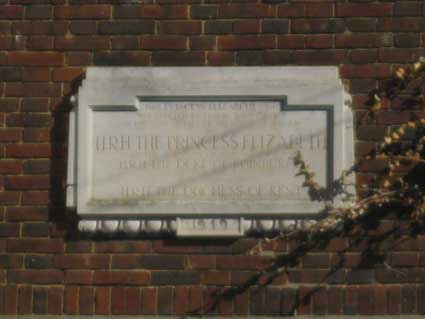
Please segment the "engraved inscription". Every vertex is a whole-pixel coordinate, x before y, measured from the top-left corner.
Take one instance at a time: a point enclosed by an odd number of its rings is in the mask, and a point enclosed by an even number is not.
[[[296,175],[297,171],[293,164],[293,157],[299,149],[311,163],[311,169],[317,172],[316,180],[322,185],[326,184],[327,121],[326,112],[321,110],[282,110],[280,101],[139,101],[139,110],[135,113],[115,113],[112,122],[107,112],[94,112],[93,147],[93,181],[92,198],[97,199],[138,201],[147,203],[193,201],[205,202],[224,201],[301,201],[309,198],[301,177]]]

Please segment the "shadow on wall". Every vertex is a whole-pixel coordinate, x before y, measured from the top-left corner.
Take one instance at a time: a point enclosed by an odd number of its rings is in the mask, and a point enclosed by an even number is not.
[[[68,92],[62,98],[60,102],[56,105],[52,113],[53,122],[50,133],[50,140],[52,151],[52,157],[50,163],[50,179],[49,202],[49,221],[56,223],[59,232],[64,232],[68,239],[74,238],[78,235],[77,226],[77,216],[75,211],[67,210],[66,205],[67,151],[69,118],[69,114],[73,106],[71,102],[72,95],[76,94],[86,74],[82,74],[69,83]]]

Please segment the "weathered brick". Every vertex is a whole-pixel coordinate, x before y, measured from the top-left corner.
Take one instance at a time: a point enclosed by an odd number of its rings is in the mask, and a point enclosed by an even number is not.
[[[18,314],[21,315],[27,315],[32,313],[32,296],[33,292],[32,290],[32,286],[20,286],[18,292]]]
[[[291,28],[292,32],[295,33],[309,34],[310,33],[341,33],[345,31],[345,24],[344,20],[340,19],[297,19],[292,23]]]
[[[126,314],[126,310],[125,289],[124,287],[114,287],[112,288],[111,299],[111,313],[114,315],[121,315]]]
[[[135,21],[124,20],[120,21],[103,21],[98,24],[98,32],[101,34],[139,34],[154,33],[155,25],[153,21]]]
[[[94,55],[94,64],[99,65],[148,65],[150,61],[150,54],[144,51],[115,51],[113,52],[96,52]]]
[[[338,3],[336,6],[336,15],[339,16],[358,17],[365,16],[363,17],[376,16],[388,16],[392,15],[393,9],[393,4],[391,3]]]
[[[50,19],[52,16],[52,6],[42,5],[31,5],[33,6],[29,6],[25,7],[25,18],[28,19],[36,19],[38,20],[43,19]]]
[[[19,225],[16,224],[0,223],[0,237],[18,237],[19,235]]]
[[[64,61],[64,54],[57,52],[32,52],[19,51],[15,52],[10,52],[8,56],[8,64],[11,65],[36,66],[58,66],[63,65]]]
[[[229,34],[232,32],[233,28],[233,22],[225,20],[213,20],[211,21],[206,21],[205,24],[205,31],[203,31],[207,34]]]
[[[80,35],[82,36],[77,36],[69,38],[67,37],[56,37],[54,45],[57,50],[77,51],[90,50],[105,50],[109,49],[109,39],[105,37],[95,36],[90,36]]]
[[[186,37],[182,36],[164,35],[159,36],[144,36],[140,38],[140,45],[142,49],[153,50],[182,50],[186,49],[186,44],[187,42]]]
[[[160,31],[161,33],[172,34],[183,34],[187,35],[200,34],[202,29],[202,25],[200,22],[194,21],[162,21],[160,24]]]
[[[94,288],[90,287],[80,287],[79,298],[79,313],[82,315],[90,315],[94,314]]]
[[[107,5],[83,5],[81,6],[55,6],[54,11],[54,15],[56,19],[109,19],[111,15],[111,7]]]
[[[113,37],[111,40],[111,48],[114,50],[129,50],[138,49],[140,48],[139,41],[138,37],[133,36],[127,37],[117,36],[119,37]]]
[[[64,295],[64,313],[67,314],[77,314],[78,310],[78,296],[79,288],[76,286],[68,286],[65,288]]]
[[[201,65],[205,64],[205,53],[198,51],[177,52],[167,51],[154,51],[152,57],[152,65],[186,65],[188,66],[192,65]]]
[[[23,17],[24,11],[24,7],[15,5],[2,5],[0,8],[0,19],[19,19]]]
[[[130,287],[126,289],[126,296],[125,294],[126,300],[126,314],[131,315],[137,315],[141,313],[140,298],[141,300],[141,289],[139,288],[134,287]]]
[[[106,315],[110,314],[111,294],[111,289],[108,287],[98,287],[96,288],[95,297],[95,313],[101,315]]]
[[[61,287],[50,287],[48,290],[47,314],[58,315],[62,315],[63,311],[63,299],[64,289]]]
[[[258,18],[263,17],[272,17],[274,14],[274,9],[272,6],[260,4],[230,4],[224,5],[219,6],[218,17],[221,18],[250,18],[254,17]]]
[[[38,253],[60,253],[64,251],[64,245],[62,240],[58,239],[15,239],[7,241],[7,252],[18,252],[25,253],[23,252]]]
[[[158,294],[157,298],[158,308],[158,315],[171,315],[173,312],[173,288],[171,287],[159,287],[158,290],[157,294]]]
[[[274,48],[275,44],[275,40],[273,36],[218,36],[218,48],[224,50],[233,50],[254,49],[269,49]]]
[[[185,271],[154,271],[151,273],[152,277],[152,285],[181,285],[200,284],[200,272],[189,271],[183,272]]]
[[[74,255],[58,255],[54,257],[54,263],[55,267],[62,269],[104,269],[109,267],[110,259],[109,255],[86,255],[76,254]]]
[[[69,29],[72,34],[77,35],[91,35],[96,33],[97,29],[97,25],[96,21],[89,20],[85,21],[86,20],[83,20],[79,21],[71,21],[69,25]]]
[[[63,272],[58,270],[9,270],[7,276],[8,282],[15,283],[23,283],[44,284],[58,284],[63,282]]]
[[[146,285],[150,283],[150,274],[145,271],[98,271],[94,273],[93,282],[98,285],[118,284],[131,285]]]
[[[147,288],[142,288],[142,298],[141,302],[142,314],[147,315],[156,315],[157,313],[157,299],[158,301],[157,288],[155,287],[151,287]]]
[[[289,32],[289,20],[283,19],[267,19],[262,21],[262,32],[265,33],[269,33],[284,34]]]
[[[48,255],[47,256],[33,255],[28,255],[26,256],[25,257],[25,266],[26,268],[39,269],[46,269],[53,268],[53,257]]]
[[[33,290],[33,313],[36,314],[42,315],[47,314],[47,301],[48,299],[47,288],[41,287],[35,287]]]
[[[47,221],[48,217],[48,211],[47,207],[27,206],[19,206],[15,207],[8,207],[6,211],[6,220],[11,221]]]

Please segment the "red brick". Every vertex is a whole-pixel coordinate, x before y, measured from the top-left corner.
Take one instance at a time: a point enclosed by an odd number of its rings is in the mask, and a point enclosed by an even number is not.
[[[249,18],[256,17],[254,18],[267,17],[273,17],[274,13],[274,9],[273,6],[260,4],[230,4],[226,5],[220,5],[218,12],[218,17],[223,18]]]
[[[173,312],[173,287],[159,287],[158,290],[157,294],[158,294],[157,298],[158,306],[158,315],[171,315]]]
[[[182,34],[187,35],[200,34],[202,30],[202,26],[201,22],[195,21],[164,21],[160,23],[160,31],[161,33],[170,34]]]
[[[55,6],[54,11],[54,15],[56,19],[109,19],[111,15],[111,7],[107,5],[82,5],[80,6]]]
[[[9,270],[7,276],[8,282],[15,283],[22,283],[43,284],[58,284],[63,282],[63,272],[58,270]]]
[[[275,40],[274,36],[218,36],[218,49],[226,50],[249,49],[263,49],[274,48],[275,44]]]
[[[0,109],[1,109],[3,113],[14,112],[18,112],[19,108],[19,99],[15,98],[4,98],[0,99]]]
[[[22,104],[21,111],[26,112],[36,112],[45,113],[49,111],[49,99],[47,98],[23,98],[22,100]],[[30,133],[33,129],[29,129]],[[45,131],[47,131],[46,128]]]
[[[295,20],[291,25],[291,29],[293,33],[300,33],[304,34],[315,33],[340,33],[344,32],[346,28],[344,20],[340,19],[320,19],[314,18],[316,19],[299,19]]]
[[[64,313],[67,314],[78,314],[78,298],[79,290],[77,286],[68,286],[65,288],[64,297]]]
[[[383,32],[422,32],[425,28],[425,22],[423,18],[411,17],[401,17],[399,18],[385,18],[379,19],[377,27],[377,31]]]
[[[126,297],[125,290],[127,290],[123,287],[114,287],[112,288],[111,301],[111,313],[114,315],[121,315],[126,314]]]
[[[76,254],[74,255],[59,255],[54,257],[54,263],[55,267],[62,269],[103,269],[109,267],[110,259],[109,255],[86,255]]]
[[[46,128],[26,128],[24,129],[23,140],[25,142],[48,142],[50,139],[50,129]]]
[[[88,21],[71,21],[69,25],[69,29],[71,33],[75,35],[94,34],[96,33],[96,21],[86,20]]]
[[[31,314],[32,312],[32,287],[30,286],[20,286],[18,292],[18,314],[20,315]]]
[[[111,294],[111,288],[107,287],[97,287],[96,289],[95,302],[95,313],[101,315],[106,315],[110,314]]]
[[[91,64],[92,60],[92,53],[90,52],[68,52],[67,55],[67,61],[69,66],[85,66]]]
[[[16,285],[6,285],[8,286],[4,286],[4,311],[3,313],[7,315],[17,314],[18,302],[18,289]]]
[[[278,11],[278,16],[281,17],[293,17],[291,18],[304,17],[305,15],[305,5],[303,4],[295,3],[291,3],[289,4],[283,4],[279,6]]]
[[[46,82],[50,81],[50,69],[48,68],[38,68],[40,67],[34,68],[30,68],[26,67],[28,68],[24,68],[22,73],[22,77],[24,81],[41,82]]]
[[[425,51],[420,50],[416,49],[402,48],[379,48],[379,59],[381,62],[400,63],[405,63],[418,61],[421,55],[425,54]]]
[[[144,18],[148,18],[157,19],[161,17],[161,6],[147,4],[142,6],[138,5],[119,5],[114,7],[114,18],[121,19],[129,19]]]
[[[16,205],[19,203],[20,199],[20,193],[18,192],[0,191],[0,205]]]
[[[53,37],[51,36],[32,36],[27,39],[26,44],[26,48],[30,50],[49,50],[53,49]]]
[[[150,54],[145,51],[114,51],[110,52],[96,52],[94,55],[94,64],[97,65],[121,65],[119,66],[126,65],[148,65],[150,62]]]
[[[26,192],[22,192],[22,204],[25,205],[44,205],[48,204],[49,200],[49,196],[48,192],[44,191],[28,191]]]
[[[20,229],[18,224],[16,224],[0,223],[0,237],[18,237]]]
[[[391,255],[391,265],[395,267],[413,267],[418,265],[418,254],[414,252],[393,252]]]
[[[37,66],[58,66],[63,65],[64,61],[64,54],[57,52],[32,52],[19,51],[15,52],[10,52],[8,56],[8,64],[11,65]]]
[[[215,256],[207,255],[190,255],[185,257],[185,259],[186,269],[190,270],[205,269],[214,269],[216,264]]]
[[[401,299],[401,287],[399,286],[389,286],[387,290],[387,293],[388,307],[387,307],[389,316],[390,315],[400,315],[401,313],[401,304],[402,306]]]
[[[205,285],[229,285],[230,283],[230,272],[228,271],[206,271],[208,272],[203,272],[201,278],[201,283]]]
[[[423,3],[420,1],[396,1],[394,4],[394,16],[420,16],[422,13],[422,9]]]
[[[194,37],[190,37],[189,47],[193,50],[211,50],[215,48],[216,46],[216,38],[212,36],[196,36]]]
[[[64,251],[64,245],[62,240],[58,239],[15,239],[7,241],[7,252],[19,252],[24,253],[22,252],[39,253],[60,253]]]
[[[334,36],[332,35],[314,35],[310,36],[306,36],[305,39],[305,46],[306,48],[319,49],[332,48],[334,45]]]
[[[186,49],[187,42],[186,37],[182,36],[164,35],[159,36],[142,36],[140,39],[140,45],[142,49],[153,50],[182,50]]]
[[[52,287],[48,289],[48,295],[47,312],[48,314],[57,315],[62,315],[63,311],[63,299],[64,291],[62,287]]]
[[[126,314],[131,315],[137,315],[141,313],[140,301],[141,297],[141,289],[139,288],[132,287],[126,289]]]
[[[27,83],[7,83],[5,92],[6,96],[17,97],[57,97],[61,95],[61,86],[58,84],[29,82]]]
[[[366,4],[358,3],[338,3],[336,6],[336,16],[353,17],[360,17],[365,16],[363,17],[375,16],[379,17],[380,16],[388,16],[392,15],[393,7],[393,3],[364,3]]]
[[[152,57],[152,65],[159,65],[166,66],[168,65],[173,66],[184,65],[189,66],[200,65],[204,65],[206,61],[205,60],[205,53],[201,51],[187,51],[183,52],[163,51],[154,51]]]
[[[92,271],[84,270],[66,270],[65,273],[65,277],[64,279],[65,283],[70,284],[76,284],[87,285],[92,284],[93,280],[93,273]]]
[[[48,211],[47,207],[25,206],[20,206],[18,207],[8,207],[6,211],[6,220],[11,221],[48,221]]]
[[[130,37],[113,37],[111,40],[111,48],[114,50],[127,50],[138,49],[140,48],[139,44],[139,40],[136,36],[132,36]]]
[[[149,287],[151,288],[142,288],[142,298],[141,302],[142,314],[147,315],[156,315],[157,313],[157,288],[153,287]]]
[[[54,45],[55,49],[60,50],[72,51],[95,50],[109,50],[109,40],[107,37],[91,36],[76,36],[74,37],[56,37]]]
[[[250,33],[254,34],[260,32],[260,21],[256,20],[241,20],[239,21],[235,21],[233,24],[233,32],[236,33],[246,34]],[[270,33],[275,33],[273,32],[267,32]],[[264,26],[263,28],[263,33],[264,31]],[[274,20],[269,20],[272,21],[276,21]],[[275,32],[278,33],[280,32]],[[281,32],[284,33],[286,32]]]
[[[18,158],[45,157],[51,157],[51,149],[50,145],[46,144],[15,144],[13,145],[8,145],[6,148],[6,156],[12,158]]]
[[[81,68],[55,68],[53,71],[52,77],[53,81],[65,81],[67,82],[75,80],[83,75],[84,70]]]
[[[305,48],[305,36],[303,35],[284,35],[278,37],[278,48],[283,49],[300,49]]]
[[[346,64],[342,65],[340,69],[341,77],[346,78],[376,78],[374,79],[383,78],[389,78],[392,74],[391,70],[391,66],[388,64],[372,64],[362,65]]]
[[[50,188],[50,180],[48,176],[8,176],[5,180],[5,188],[8,190],[23,190],[28,189],[28,190],[32,189],[36,190],[37,189],[41,190]]]
[[[52,170],[51,172],[51,165],[50,160],[46,159],[29,159],[31,160],[26,160],[24,163],[24,173],[29,175],[34,174],[49,174],[49,173],[53,174],[58,173]]]
[[[141,240],[135,241],[128,240],[126,241],[115,241],[95,242],[95,253],[112,253],[116,254],[123,253],[148,253],[152,251],[151,246],[151,242],[147,240]]]
[[[5,5],[3,4],[0,8],[0,19],[6,19],[4,20],[11,19],[19,19],[23,17],[24,9],[25,8],[21,6],[9,5]]]
[[[333,3],[307,3],[305,7],[306,13],[304,14],[308,17],[332,17],[334,14],[334,7]]]
[[[335,44],[337,48],[367,48],[382,47],[384,44],[384,37],[380,34],[373,34],[365,33],[363,34],[340,34],[336,35]]]
[[[134,285],[146,285],[150,283],[150,276],[149,272],[143,271],[123,271],[98,271],[94,273],[93,280],[95,284],[102,285],[113,284]]]
[[[227,65],[231,65],[234,63],[235,55],[233,52],[218,52],[210,51],[212,52],[208,52],[207,59],[207,64],[213,66]]]
[[[94,288],[90,287],[80,287],[79,298],[79,313],[82,315],[92,315],[94,312]]]
[[[23,169],[22,161],[20,160],[0,160],[0,174],[8,175],[17,174],[21,174],[23,171],[22,167]]]

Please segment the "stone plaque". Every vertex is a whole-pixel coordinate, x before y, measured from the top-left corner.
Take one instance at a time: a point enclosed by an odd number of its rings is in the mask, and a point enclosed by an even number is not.
[[[94,83],[80,90],[77,111],[71,115],[68,206],[77,206],[77,211],[87,222],[83,228],[97,231],[106,225],[116,231],[171,230],[182,236],[236,236],[244,234],[245,219],[261,225],[270,225],[271,230],[281,224],[280,219],[311,217],[321,209],[320,204],[311,200],[293,162],[296,153],[300,151],[316,175],[315,179],[324,187],[330,184],[334,175],[342,170],[346,163],[339,161],[335,151],[345,151],[344,145],[334,146],[340,139],[337,134],[347,139],[347,123],[337,123],[334,119],[344,120],[332,101],[321,98],[301,104],[291,102],[291,88],[279,90],[280,95],[263,92],[261,82],[251,95],[243,92],[244,83],[230,83],[235,94],[224,94],[219,78],[212,77],[210,94],[204,95],[189,86],[175,94],[181,84],[171,90],[172,80],[168,79],[157,88],[151,82],[149,87],[145,83],[131,90],[130,96],[123,94],[119,77],[108,85],[122,97],[122,103],[108,91],[109,99],[99,96],[96,100],[89,88],[95,89],[99,83]],[[173,74],[184,82],[185,77],[184,72]],[[240,68],[249,76],[253,77],[248,68]],[[267,224],[261,220],[275,221]],[[116,224],[107,222],[116,219]],[[125,103],[131,98],[133,103]],[[342,156],[352,156],[352,152]]]

